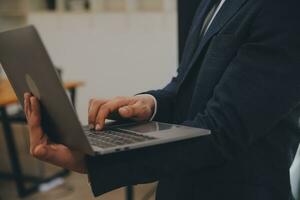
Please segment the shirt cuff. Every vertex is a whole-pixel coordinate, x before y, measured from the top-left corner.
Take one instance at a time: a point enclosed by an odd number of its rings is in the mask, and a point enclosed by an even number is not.
[[[152,95],[148,94],[141,94],[139,95],[135,95],[138,96],[147,96],[151,97],[154,101],[154,110],[152,115],[150,119],[149,120],[149,121],[153,121],[153,120],[156,115],[157,111],[157,102],[156,98]]]

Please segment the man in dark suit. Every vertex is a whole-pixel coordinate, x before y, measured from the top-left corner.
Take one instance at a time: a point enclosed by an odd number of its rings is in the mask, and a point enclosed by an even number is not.
[[[293,155],[299,142],[300,62],[299,21],[299,0],[231,0],[221,1],[203,0],[200,4],[195,16],[177,74],[164,89],[151,91],[132,97],[120,97],[109,100],[91,100],[89,111],[89,122],[92,128],[101,129],[108,114],[116,109],[124,117],[139,120],[154,120],[210,129],[213,134],[198,139],[140,150],[126,153],[114,154],[103,157],[87,157],[62,145],[48,145],[47,140],[40,126],[39,106],[36,98],[25,95],[25,106],[31,134],[31,152],[35,157],[78,172],[88,173],[94,194],[98,195],[119,187],[158,180],[157,199],[197,199],[214,200],[227,199],[262,200],[290,199],[289,169]]]

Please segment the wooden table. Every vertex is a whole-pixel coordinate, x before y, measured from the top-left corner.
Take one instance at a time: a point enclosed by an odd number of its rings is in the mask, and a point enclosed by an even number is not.
[[[8,80],[0,80],[0,107],[18,103],[18,101],[14,91],[10,84]],[[64,87],[72,93],[73,89],[75,92],[77,87],[83,86],[84,83],[80,81],[69,81],[64,83]],[[72,94],[71,95],[72,97]]]
[[[7,106],[18,103],[18,100],[8,80],[0,80],[0,120],[2,123],[5,139],[7,146],[10,160],[12,169],[12,173],[0,173],[0,178],[11,179],[15,181],[18,193],[20,197],[24,197],[38,190],[40,184],[47,182],[55,178],[67,175],[69,171],[65,169],[48,178],[43,178],[37,177],[27,176],[22,173],[22,169],[20,163],[18,154],[11,126],[11,122],[20,122],[25,123],[26,121],[24,117],[18,120],[12,118],[8,115],[6,110]],[[83,82],[77,81],[70,81],[64,83],[64,88],[70,92],[71,100],[75,107],[75,103],[76,89],[84,84]],[[28,188],[25,185],[26,182],[30,182],[33,183],[32,187]]]

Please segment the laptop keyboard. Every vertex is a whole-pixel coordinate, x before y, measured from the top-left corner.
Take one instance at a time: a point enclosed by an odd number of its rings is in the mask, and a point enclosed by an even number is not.
[[[131,144],[136,143],[143,142],[151,140],[156,139],[156,138],[129,132],[122,132],[110,130],[106,130],[104,131],[98,131],[94,133],[91,133],[91,131],[86,131],[87,136],[92,146],[93,145],[102,148],[109,148],[118,146]]]

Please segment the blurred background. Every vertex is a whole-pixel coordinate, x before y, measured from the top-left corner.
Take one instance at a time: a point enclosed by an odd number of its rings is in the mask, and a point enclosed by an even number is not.
[[[0,32],[10,29],[31,24],[37,28],[54,64],[62,71],[62,80],[67,81],[82,81],[84,85],[76,89],[76,106],[79,118],[83,124],[87,124],[87,110],[88,100],[93,97],[104,98],[122,95],[131,95],[152,89],[158,89],[164,86],[176,72],[178,60],[177,23],[177,0],[0,0]],[[57,178],[37,189],[39,192],[25,197],[24,199],[93,199],[86,175],[70,174],[63,179]],[[27,175],[47,177],[62,170],[40,162],[30,157],[28,151],[27,125],[18,123],[11,125],[20,164],[23,173]],[[0,172],[4,172],[0,179],[0,199],[20,199],[15,182],[10,177],[3,175],[12,172],[9,154],[2,127],[0,127]],[[154,184],[134,186],[133,195],[135,199],[153,199]],[[126,189],[121,188],[96,199],[125,199]],[[13,114],[18,111],[19,107],[11,104],[7,109],[9,114]],[[4,72],[0,75],[5,78]]]
[[[159,88],[168,82],[177,67],[177,33],[176,0],[50,0],[0,0],[0,31],[30,24],[35,25],[38,30],[55,65],[63,70],[63,80],[82,80],[86,85],[79,90],[77,105],[78,113],[82,122],[87,123],[87,102],[92,97],[111,97],[117,95],[130,95],[150,89]]]

